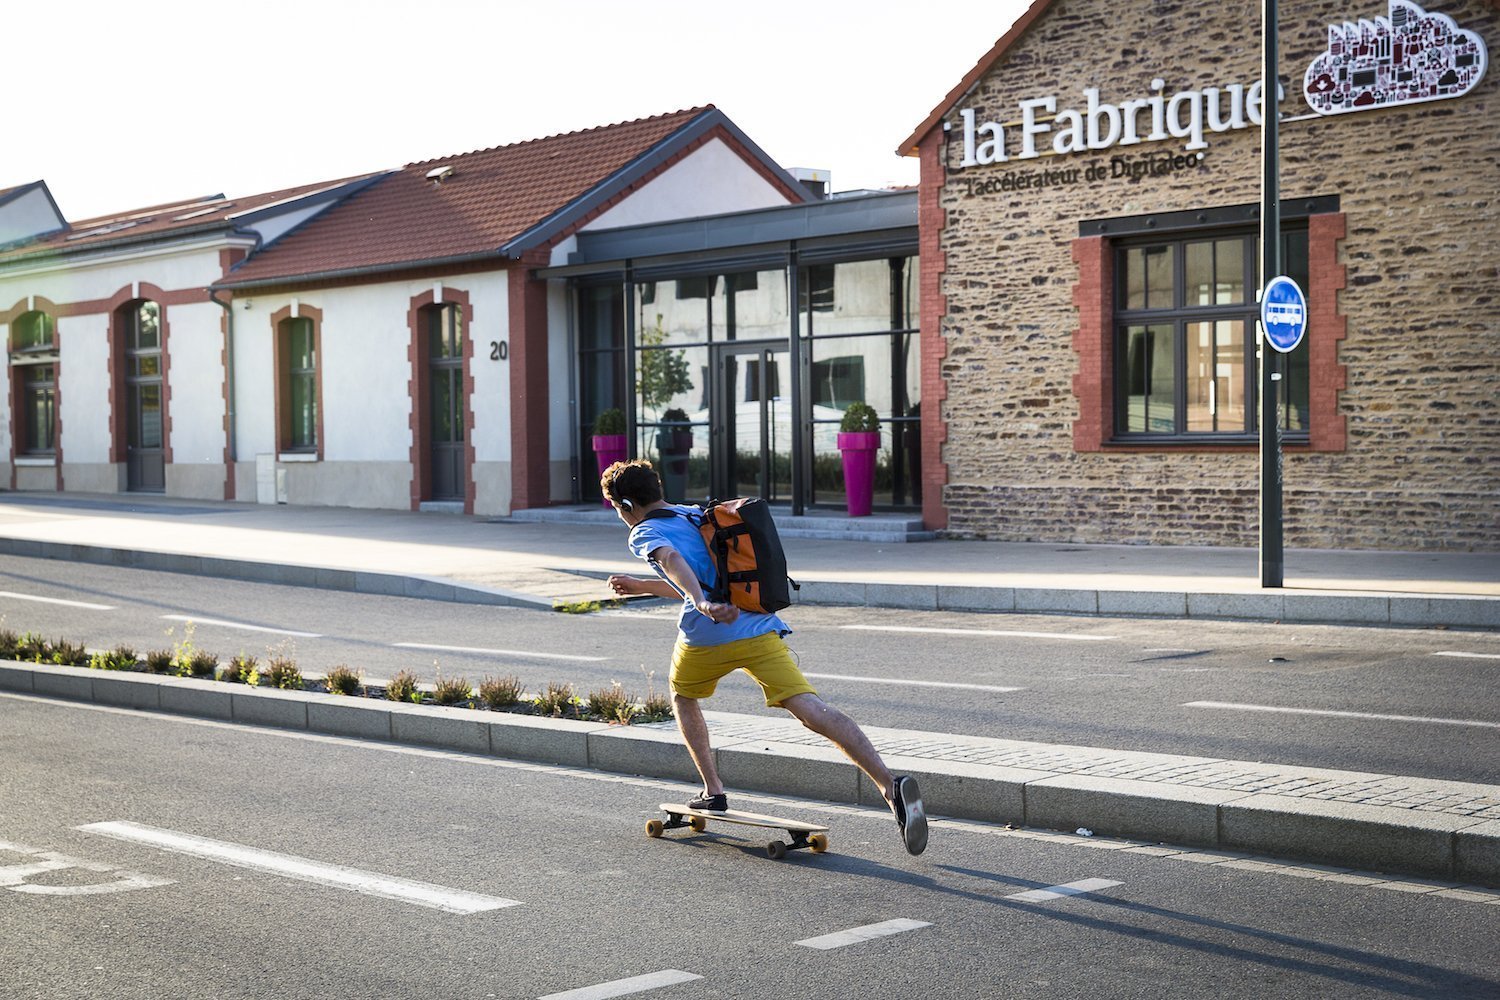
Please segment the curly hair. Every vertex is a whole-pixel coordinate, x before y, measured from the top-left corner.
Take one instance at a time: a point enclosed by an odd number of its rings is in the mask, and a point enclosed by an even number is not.
[[[662,484],[651,463],[646,460],[613,462],[602,474],[600,484],[605,498],[615,503],[625,498],[638,506],[645,506],[661,501],[663,497]]]

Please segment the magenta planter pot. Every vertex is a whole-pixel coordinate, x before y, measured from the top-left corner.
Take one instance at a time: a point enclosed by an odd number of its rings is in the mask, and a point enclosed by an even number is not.
[[[871,515],[874,485],[876,458],[881,442],[881,433],[877,431],[864,432],[838,433],[837,444],[842,456],[846,493],[847,512],[851,518]]]
[[[592,435],[592,445],[597,457],[598,474],[602,477],[603,472],[613,463],[626,460],[628,453],[628,435]],[[606,497],[603,501],[604,507],[613,507]]]

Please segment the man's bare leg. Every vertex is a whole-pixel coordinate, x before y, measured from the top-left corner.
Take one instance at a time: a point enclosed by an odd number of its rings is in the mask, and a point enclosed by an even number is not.
[[[794,716],[807,728],[831,741],[855,763],[873,782],[889,804],[893,797],[893,776],[872,744],[857,724],[844,713],[822,701],[817,695],[804,693],[787,698],[780,706]]]
[[[711,749],[708,730],[698,699],[674,695],[673,701],[675,718],[680,732],[704,784],[705,793],[710,796],[724,793],[724,788],[717,772]]]

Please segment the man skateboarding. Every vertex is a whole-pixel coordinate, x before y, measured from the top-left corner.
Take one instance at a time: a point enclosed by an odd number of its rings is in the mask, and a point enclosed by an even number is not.
[[[743,611],[732,604],[708,601],[704,591],[716,585],[716,568],[696,524],[685,516],[696,509],[664,502],[659,476],[648,461],[615,462],[601,475],[601,488],[623,522],[630,528],[628,544],[632,553],[650,564],[657,578],[614,575],[607,582],[621,596],[644,595],[683,600],[678,637],[671,660],[670,681],[676,722],[704,784],[704,793],[686,804],[693,808],[722,812],[728,808],[725,790],[716,770],[700,700],[712,695],[720,678],[742,668],[761,686],[767,706],[783,708],[809,729],[836,744],[875,784],[893,810],[905,849],[914,856],[923,852],[927,841],[927,822],[917,783],[911,776],[894,776],[858,725],[846,715],[822,701],[797,666],[782,637],[792,630],[776,615]]]

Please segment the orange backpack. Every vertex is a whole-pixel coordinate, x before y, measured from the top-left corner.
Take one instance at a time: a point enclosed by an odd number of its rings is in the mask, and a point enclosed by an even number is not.
[[[786,557],[767,503],[761,498],[740,498],[727,501],[711,501],[697,513],[686,516],[698,527],[717,571],[718,583],[705,594],[711,601],[731,603],[745,611],[770,614],[790,606],[792,589],[801,589],[787,574]]]

